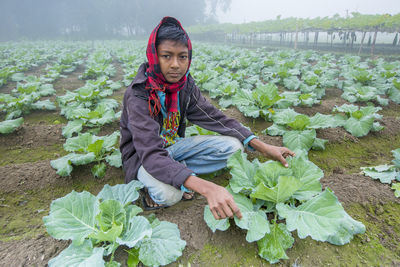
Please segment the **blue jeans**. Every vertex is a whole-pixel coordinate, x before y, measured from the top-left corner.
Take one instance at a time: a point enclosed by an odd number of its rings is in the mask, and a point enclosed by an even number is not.
[[[228,158],[235,152],[240,149],[243,150],[243,144],[236,138],[228,136],[207,136],[203,135],[180,139],[173,145],[166,148],[171,158],[184,164],[196,174],[202,174],[211,173],[226,167]],[[141,166],[138,171],[137,177],[144,185],[148,190],[150,196],[157,204],[169,206],[173,205],[181,200],[184,192],[168,184],[162,182],[153,177]]]

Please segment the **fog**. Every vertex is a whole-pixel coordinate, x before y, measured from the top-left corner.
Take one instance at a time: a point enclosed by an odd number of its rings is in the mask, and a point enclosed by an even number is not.
[[[283,18],[291,17],[310,18],[330,16],[338,14],[343,17],[355,11],[364,14],[381,14],[386,13],[393,14],[400,13],[400,7],[399,0],[323,0],[281,0],[277,1],[255,0],[175,0],[168,1],[160,0],[36,0],[0,0],[0,41],[28,39],[73,39],[77,40],[98,39],[131,38],[147,36],[163,16],[173,16],[179,19],[185,28],[197,24],[213,24],[221,22],[239,23],[275,19],[279,14]]]
[[[305,18],[310,18],[332,16],[338,14],[343,17],[354,12],[358,12],[364,14],[395,14],[400,13],[400,0],[311,0],[245,0],[232,0],[230,8],[225,14],[220,9],[217,13],[218,20],[222,23],[240,23],[273,19],[280,15],[284,18],[292,17]]]
[[[171,1],[159,0],[146,1],[142,0],[34,0],[0,0],[0,41],[25,38],[32,39],[49,38],[102,39],[109,38],[130,37],[140,35],[147,35],[164,16],[173,16],[179,19],[185,27],[197,24],[217,23],[217,12],[221,13],[229,7],[231,0],[175,0]]]

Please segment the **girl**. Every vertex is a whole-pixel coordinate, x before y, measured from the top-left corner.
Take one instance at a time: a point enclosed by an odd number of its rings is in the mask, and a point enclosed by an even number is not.
[[[231,154],[245,146],[250,146],[268,157],[279,161],[287,167],[285,157],[295,155],[290,149],[265,144],[257,138],[237,121],[226,116],[203,97],[189,72],[192,56],[192,47],[190,39],[177,19],[165,16],[151,33],[146,51],[148,62],[140,66],[137,75],[124,94],[123,111],[120,123],[121,138],[120,147],[125,175],[125,183],[138,178],[147,189],[144,201],[145,209],[159,208],[173,205],[182,199],[193,199],[193,190],[206,198],[211,211],[216,219],[236,216],[241,219],[241,214],[231,194],[223,187],[197,177],[197,174],[210,173],[226,167],[227,160]],[[201,127],[220,133],[222,136],[199,136],[184,138],[186,120]]]

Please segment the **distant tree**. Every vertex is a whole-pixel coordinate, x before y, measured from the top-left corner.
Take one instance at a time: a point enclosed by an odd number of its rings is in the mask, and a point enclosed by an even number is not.
[[[219,9],[223,12],[225,12],[229,10],[231,5],[231,0],[208,0],[207,3],[210,9],[209,17],[205,19],[207,20],[202,22],[205,23],[216,23],[217,21],[217,10]]]

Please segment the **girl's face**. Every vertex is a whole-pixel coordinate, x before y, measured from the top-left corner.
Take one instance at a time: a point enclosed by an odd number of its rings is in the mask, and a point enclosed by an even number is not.
[[[157,54],[162,74],[168,83],[175,83],[179,81],[186,73],[188,68],[189,61],[188,56],[188,48],[184,44],[170,40],[165,40],[160,43],[157,48]]]

